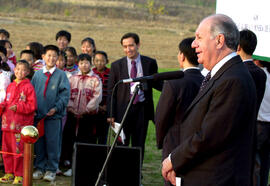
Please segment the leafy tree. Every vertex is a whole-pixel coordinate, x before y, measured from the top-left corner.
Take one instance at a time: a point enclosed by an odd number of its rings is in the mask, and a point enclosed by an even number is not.
[[[146,8],[148,11],[148,12],[151,16],[152,20],[156,20],[158,16],[166,14],[165,6],[161,5],[157,6],[159,5],[157,5],[155,0],[147,0],[146,4]]]

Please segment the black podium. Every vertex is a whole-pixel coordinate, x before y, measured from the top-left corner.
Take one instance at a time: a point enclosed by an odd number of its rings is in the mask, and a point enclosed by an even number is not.
[[[102,186],[106,183],[106,186],[141,186],[141,152],[140,148],[116,146],[107,165],[99,185]],[[72,186],[94,186],[98,177],[98,175],[101,170],[107,155],[108,146],[104,145],[89,144],[81,143],[75,143],[75,150],[73,156],[73,168]]]

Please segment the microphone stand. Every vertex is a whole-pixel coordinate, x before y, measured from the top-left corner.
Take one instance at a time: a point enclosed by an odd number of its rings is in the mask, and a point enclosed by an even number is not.
[[[126,110],[123,117],[118,131],[111,146],[109,151],[102,168],[98,176],[98,178],[95,184],[95,186],[98,186],[99,183],[104,171],[111,156],[113,150],[114,150],[116,143],[117,140],[123,127],[123,124],[129,111],[132,104],[134,100],[136,95],[137,95],[140,88],[142,88],[141,85],[140,81],[136,86],[132,96],[129,102]],[[106,186],[106,184],[105,184],[101,186]]]

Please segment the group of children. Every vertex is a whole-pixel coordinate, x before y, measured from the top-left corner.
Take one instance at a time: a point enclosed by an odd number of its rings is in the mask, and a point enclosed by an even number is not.
[[[54,181],[56,177],[57,172],[60,172],[59,166],[66,166],[67,170],[64,175],[68,176],[72,175],[71,163],[74,143],[78,142],[106,144],[108,131],[108,125],[106,121],[106,107],[107,85],[110,70],[105,66],[108,62],[108,57],[106,53],[102,51],[96,51],[95,41],[91,38],[86,38],[82,40],[81,45],[82,54],[78,55],[74,47],[68,46],[71,40],[71,34],[63,29],[56,34],[56,40],[58,47],[54,45],[50,45],[44,46],[37,42],[32,42],[27,45],[25,50],[21,51],[19,61],[16,60],[9,37],[9,33],[5,29],[0,29],[0,111],[2,131],[2,150],[5,152],[19,154],[14,156],[7,154],[3,154],[3,159],[5,171],[5,175],[0,179],[0,183],[6,183],[21,184],[23,180],[23,157],[19,155],[23,153],[23,141],[21,141],[20,132],[23,127],[27,125],[36,125],[39,131],[39,138],[35,145],[35,157],[33,179],[43,179],[49,181]]]

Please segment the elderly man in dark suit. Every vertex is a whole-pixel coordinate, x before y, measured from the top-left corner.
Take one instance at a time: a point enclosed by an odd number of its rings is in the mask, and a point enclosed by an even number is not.
[[[111,69],[109,77],[108,86],[109,95],[108,96],[108,111],[110,111],[111,92],[116,83],[120,80],[139,77],[151,75],[158,72],[158,68],[156,60],[146,56],[140,55],[139,51],[140,43],[139,36],[135,33],[127,33],[121,38],[121,42],[124,52],[126,56],[116,61],[111,64]],[[124,142],[124,145],[128,146],[130,142],[130,138],[133,147],[141,147],[142,158],[144,154],[144,146],[147,133],[148,124],[149,120],[154,120],[154,108],[152,94],[152,87],[161,90],[163,85],[159,82],[147,82],[144,90],[140,90],[138,96],[136,96],[132,106],[128,114],[125,122],[123,128],[126,138]],[[108,122],[114,123],[114,121],[121,122],[126,109],[130,99],[133,92],[132,90],[136,84],[130,83],[132,84],[120,84],[117,89],[115,93],[112,116],[108,118]]]
[[[184,77],[179,79],[166,81],[164,83],[161,95],[156,110],[155,120],[156,124],[156,139],[158,148],[161,149],[162,147],[162,156],[164,160],[178,144],[179,146],[179,135],[180,121],[183,116],[185,111],[193,100],[199,91],[200,86],[204,78],[199,69],[198,66],[197,56],[194,48],[191,48],[191,44],[195,38],[193,37],[191,38],[186,38],[179,43],[178,61],[180,65],[184,72]],[[165,185],[171,185],[166,180]]]
[[[205,18],[198,26],[192,46],[196,51],[198,58],[198,62],[204,65],[204,67],[210,71],[204,79],[199,92],[187,110],[183,118],[180,128],[180,143],[162,163],[162,174],[164,178],[174,184],[176,183],[176,176],[182,178],[182,185],[187,186],[224,186],[233,185],[250,186],[252,183],[252,172],[254,161],[254,151],[256,112],[256,89],[251,76],[241,59],[236,53],[239,40],[239,32],[234,22],[227,15],[217,14]]]

